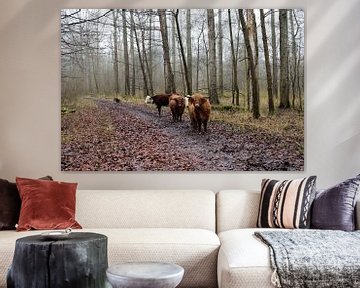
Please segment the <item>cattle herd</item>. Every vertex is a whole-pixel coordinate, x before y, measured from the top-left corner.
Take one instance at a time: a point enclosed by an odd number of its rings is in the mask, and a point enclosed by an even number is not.
[[[164,106],[169,106],[171,111],[172,117],[173,122],[178,121],[182,121],[182,116],[186,107],[187,107],[189,115],[191,127],[195,130],[198,130],[200,134],[202,131],[207,132],[207,122],[208,124],[211,108],[211,106],[208,97],[206,97],[201,94],[197,93],[191,96],[190,95],[184,96],[177,93],[173,93],[169,94],[160,94],[152,96],[147,96],[144,103],[154,103],[157,107],[159,116],[161,116],[161,108]]]

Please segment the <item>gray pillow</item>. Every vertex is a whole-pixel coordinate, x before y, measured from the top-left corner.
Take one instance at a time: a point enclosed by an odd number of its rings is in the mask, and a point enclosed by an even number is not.
[[[327,189],[317,191],[312,207],[311,222],[311,228],[318,229],[353,231],[355,228],[355,204],[360,184],[360,174],[354,178],[348,179],[334,186]]]

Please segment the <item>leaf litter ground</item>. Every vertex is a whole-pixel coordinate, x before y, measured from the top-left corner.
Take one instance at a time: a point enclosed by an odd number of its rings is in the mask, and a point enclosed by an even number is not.
[[[132,104],[124,102],[116,103],[109,100],[93,100],[95,105],[86,105],[75,112],[62,115],[61,129],[62,135],[61,170],[66,171],[280,171],[302,171],[304,167],[304,160],[303,149],[299,149],[298,143],[292,139],[279,134],[256,130],[250,128],[240,129],[233,125],[209,120],[208,134],[200,134],[190,128],[188,117],[185,113],[182,122],[172,122],[168,106],[162,108],[162,116],[158,117],[155,107],[143,104]]]

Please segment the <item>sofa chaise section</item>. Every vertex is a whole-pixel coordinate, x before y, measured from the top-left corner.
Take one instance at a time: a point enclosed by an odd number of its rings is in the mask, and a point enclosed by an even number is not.
[[[270,255],[268,246],[254,236],[254,231],[271,230],[268,228],[255,228],[259,206],[260,198],[260,192],[256,191],[236,190],[224,190],[217,193],[217,232],[220,239],[221,245],[218,257],[218,288],[258,287],[269,288],[274,286],[271,282],[271,278],[273,272],[270,265]],[[356,219],[357,229],[359,229],[360,219],[360,203],[357,201],[357,215]]]
[[[272,271],[270,267],[270,257],[268,247],[256,238],[253,234],[255,230],[261,230],[256,228],[256,223],[258,207],[260,199],[260,195],[258,191],[235,190],[224,190],[217,193],[217,232],[220,239],[221,245],[218,257],[218,264],[217,268],[218,278],[218,287],[223,288],[254,287],[274,287],[271,283],[271,277]]]

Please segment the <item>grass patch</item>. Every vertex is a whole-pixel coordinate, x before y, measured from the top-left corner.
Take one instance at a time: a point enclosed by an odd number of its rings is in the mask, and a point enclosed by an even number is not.
[[[252,131],[258,133],[265,133],[268,135],[275,135],[287,138],[296,143],[302,153],[304,149],[304,115],[302,111],[301,114],[298,110],[290,109],[283,110],[275,108],[279,106],[279,98],[274,99],[275,112],[274,115],[268,115],[268,102],[267,93],[265,92],[260,93],[260,118],[254,119],[251,112],[247,111],[247,107],[244,95],[240,95],[240,105],[236,106],[232,104],[232,96],[230,92],[225,92],[223,96],[220,98],[221,104],[217,105],[212,105],[211,120],[229,124],[235,128],[244,131]]]
[[[259,133],[265,133],[269,135],[275,135],[288,138],[297,143],[297,144],[302,152],[304,148],[304,120],[303,115],[293,110],[278,111],[272,116],[262,116],[257,119],[253,119],[251,112],[233,113],[224,113],[223,111],[213,110],[211,114],[211,121],[216,121],[229,124],[235,128],[245,132],[248,131]]]
[[[83,96],[75,96],[70,99],[62,100],[61,107],[61,111],[62,115],[76,112],[76,111],[86,107],[95,107],[96,105],[93,100],[97,98],[87,95]]]

